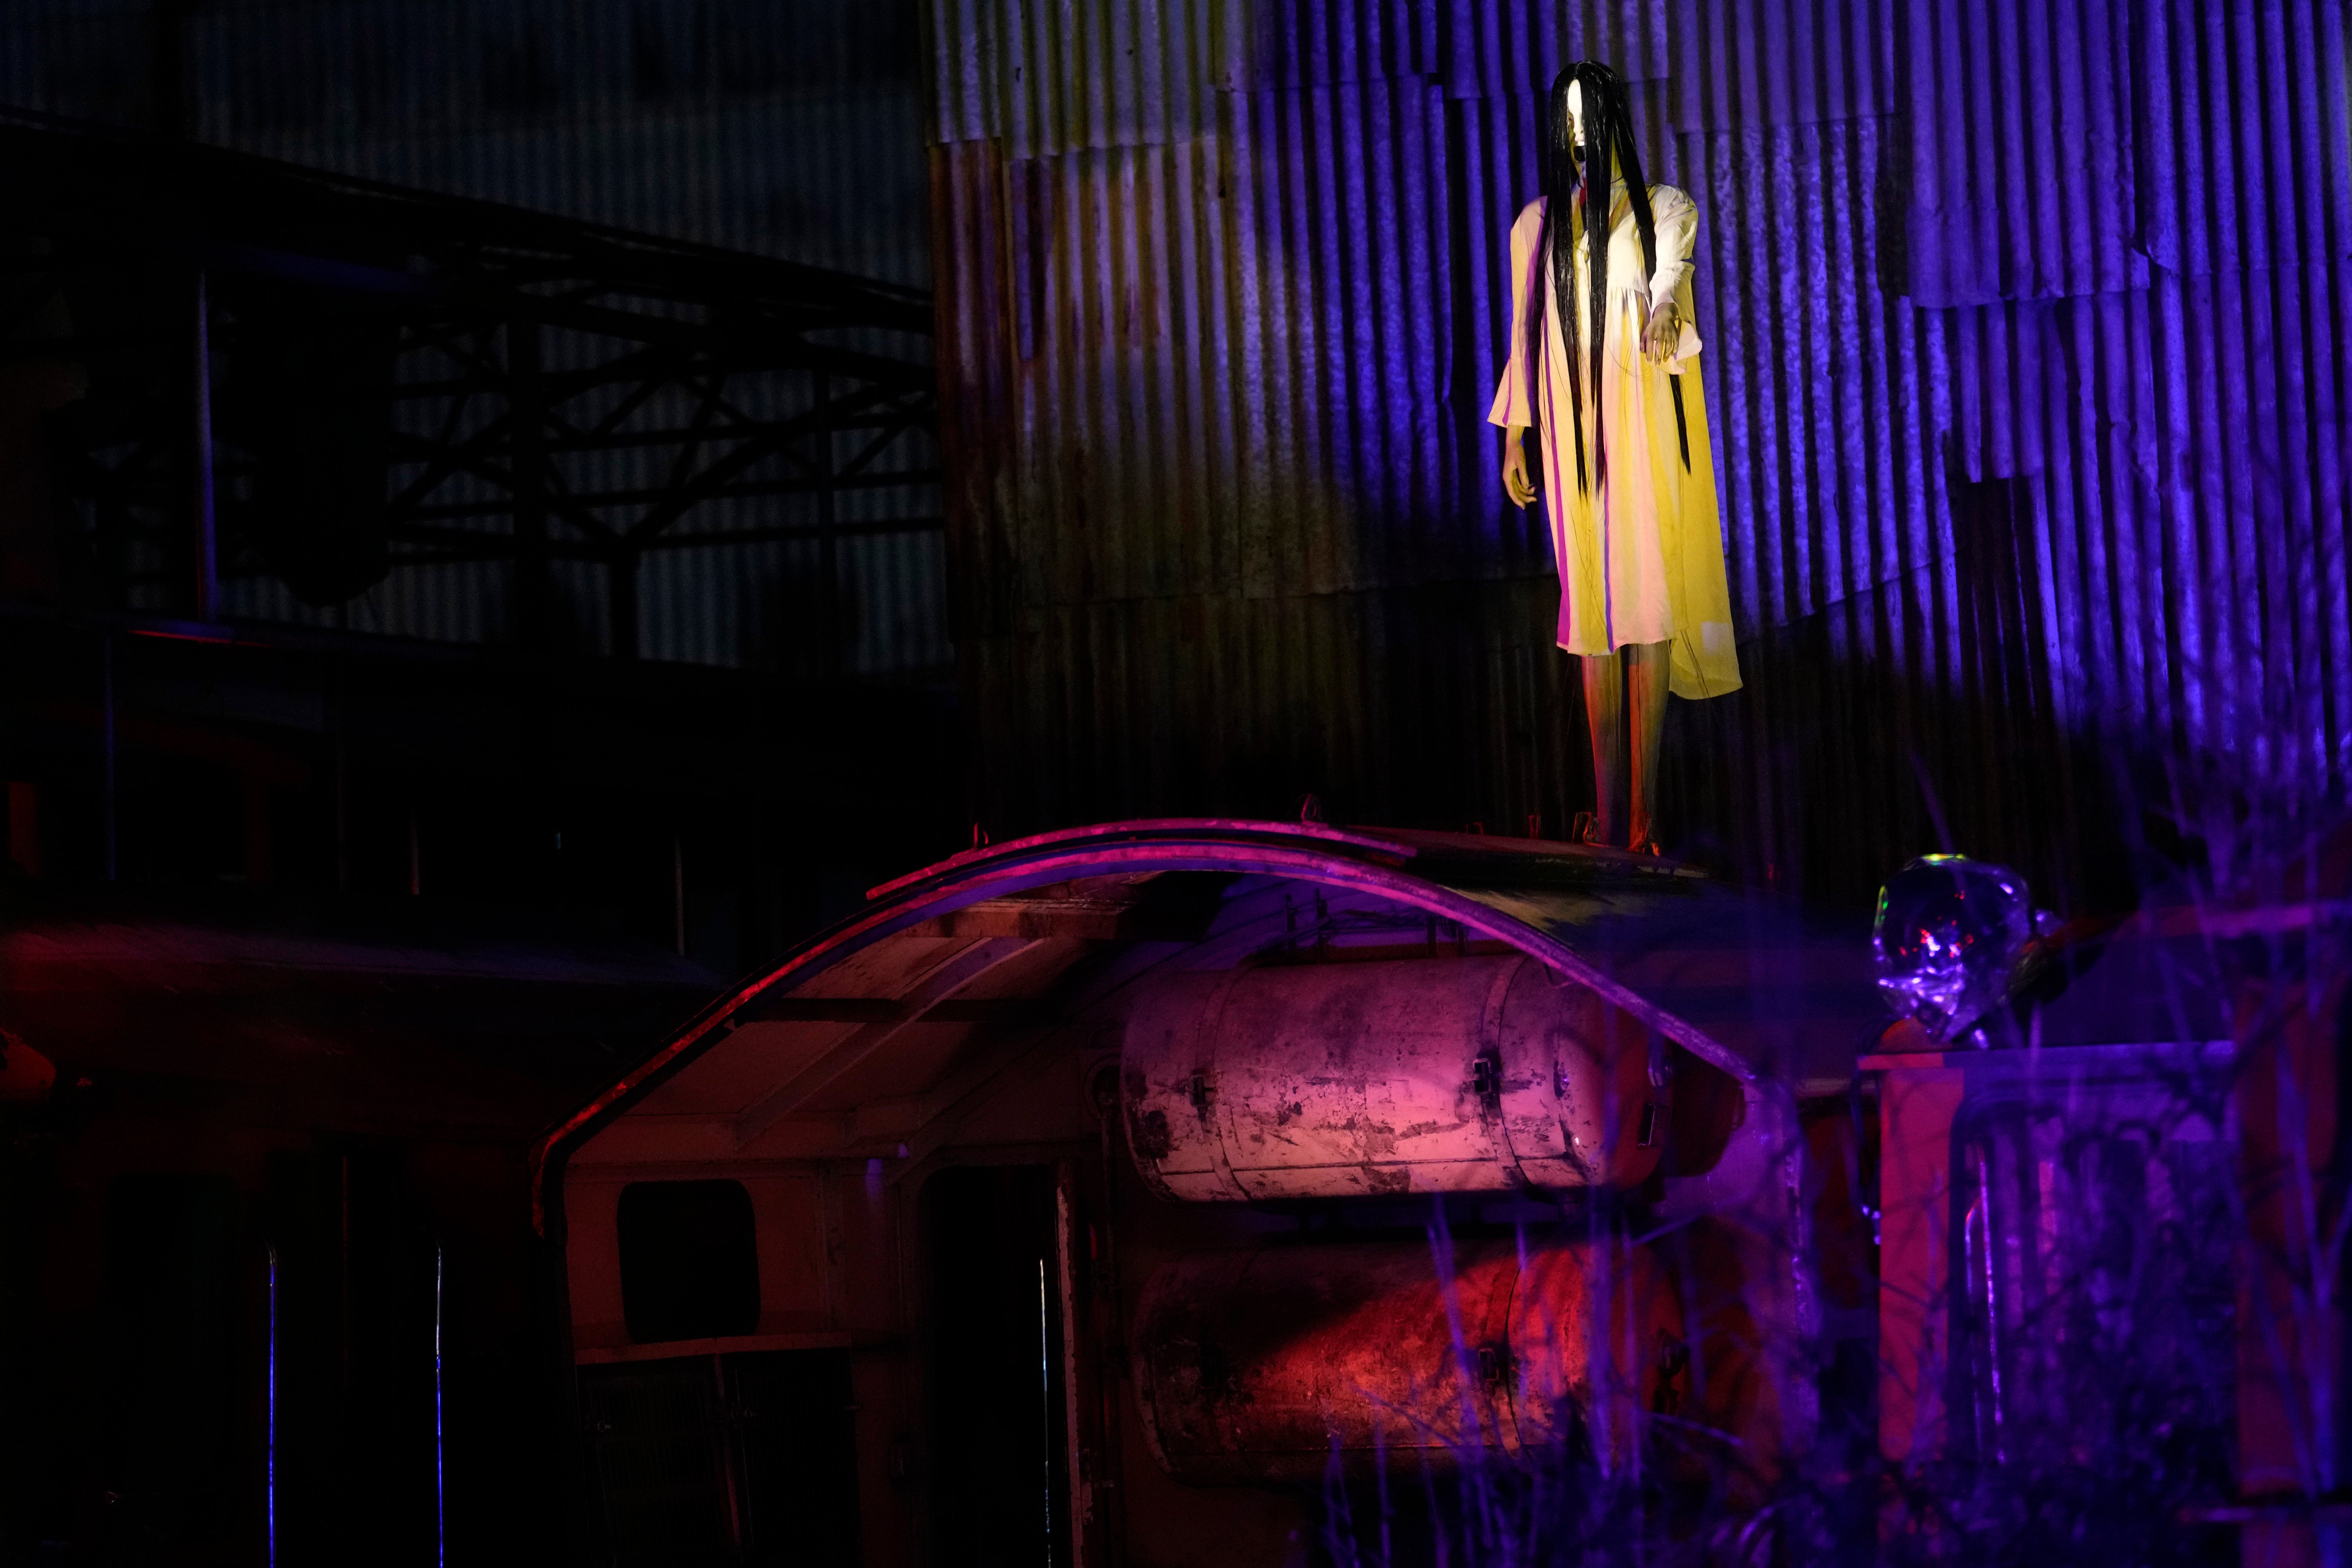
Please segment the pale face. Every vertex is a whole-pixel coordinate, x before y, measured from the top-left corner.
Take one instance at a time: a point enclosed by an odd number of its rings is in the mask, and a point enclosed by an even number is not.
[[[1571,81],[1566,98],[1566,110],[1570,122],[1573,159],[1580,167],[1585,160],[1587,133],[1581,82]],[[1616,174],[1615,160],[1612,154],[1610,173],[1613,179]]]

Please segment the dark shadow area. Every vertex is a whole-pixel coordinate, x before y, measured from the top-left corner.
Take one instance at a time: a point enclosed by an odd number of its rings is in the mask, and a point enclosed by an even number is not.
[[[593,1500],[604,1560],[621,1567],[856,1568],[859,1556],[849,1356],[844,1351],[789,1351],[689,1356],[583,1367],[580,1373],[582,1408],[590,1434]]]
[[[1054,1170],[1045,1164],[953,1167],[926,1181],[921,1196],[925,1294],[936,1305],[926,1361],[931,1422],[926,1464],[931,1528],[930,1557],[941,1568],[1060,1568],[1070,1562],[1065,1350],[1057,1276]]]

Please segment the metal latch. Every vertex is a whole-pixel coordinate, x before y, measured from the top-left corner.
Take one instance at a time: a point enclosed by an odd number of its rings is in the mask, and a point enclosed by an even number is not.
[[[1491,1107],[1498,1108],[1502,1089],[1500,1061],[1490,1055],[1475,1058],[1471,1066],[1471,1088],[1475,1097]]]

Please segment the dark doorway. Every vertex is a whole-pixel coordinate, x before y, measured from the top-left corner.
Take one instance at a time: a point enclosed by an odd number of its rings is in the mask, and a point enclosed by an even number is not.
[[[1045,1165],[960,1167],[934,1174],[924,1187],[922,1211],[928,1273],[930,1538],[932,1562],[947,1568],[1066,1568],[1071,1560],[1066,1366],[1059,1283],[1055,1171]]]
[[[609,1560],[617,1568],[856,1568],[859,1541],[850,1358],[848,1351],[820,1350],[685,1356],[582,1367],[580,1382]]]
[[[398,1151],[353,1147],[272,1154],[268,1169],[271,1316],[272,1474],[269,1502],[275,1561],[284,1568],[318,1564],[404,1564],[441,1561],[444,1542],[440,1250]]]

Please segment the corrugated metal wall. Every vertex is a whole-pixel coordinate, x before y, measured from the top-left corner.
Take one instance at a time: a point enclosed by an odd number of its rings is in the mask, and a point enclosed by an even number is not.
[[[2335,0],[2203,6],[2186,0],[1619,0],[1557,5],[1517,0],[936,0],[934,184],[959,655],[982,752],[978,809],[999,830],[1166,810],[1283,810],[1313,789],[1337,816],[1559,830],[1588,796],[1573,664],[1549,646],[1554,589],[1540,525],[1503,502],[1487,405],[1507,301],[1499,255],[1510,218],[1530,193],[1542,84],[1569,58],[1608,58],[1632,80],[1650,177],[1688,187],[1702,210],[1699,308],[1747,691],[1675,709],[1669,740],[1674,839],[1844,897],[1938,839],[2021,861],[2063,902],[2114,891],[2144,831],[2195,836],[2115,792],[2160,783],[2159,816],[2313,799],[2343,784],[2352,693],[2344,552],[2346,257],[2352,232],[2345,19]]]
[[[143,126],[156,115],[157,16],[176,16],[184,129],[204,141],[320,168],[805,262],[920,287],[929,280],[930,246],[921,60],[913,0],[14,0],[0,10],[0,102],[93,121]],[[937,531],[921,529],[842,538],[835,612],[815,615],[815,542],[656,552],[639,578],[644,652],[647,657],[791,668],[828,665],[803,645],[820,620],[846,629],[838,665],[854,675],[937,677],[952,659],[945,633],[943,548]],[[232,578],[224,587],[230,613],[460,641],[501,636],[507,567],[488,564],[405,568],[349,605],[313,611],[270,577]],[[554,586],[584,647],[603,646],[606,610],[601,573],[559,567]],[[694,526],[782,527],[797,521],[782,502],[705,508]],[[930,511],[880,493],[843,493],[840,521]],[[666,460],[653,455],[645,482],[666,482]]]

